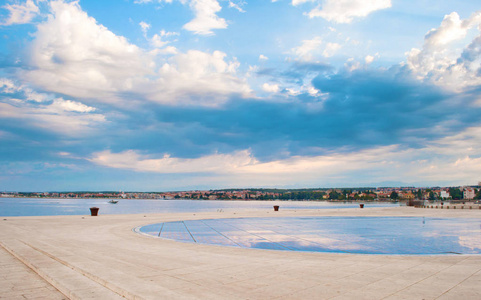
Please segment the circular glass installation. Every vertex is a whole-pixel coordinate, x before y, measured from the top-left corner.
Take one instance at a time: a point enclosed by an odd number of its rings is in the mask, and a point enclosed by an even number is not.
[[[475,219],[404,217],[285,217],[283,218],[252,218],[200,220],[169,222],[148,225],[136,228],[136,232],[151,236],[185,242],[260,249],[324,252],[377,254],[481,254],[481,219]]]

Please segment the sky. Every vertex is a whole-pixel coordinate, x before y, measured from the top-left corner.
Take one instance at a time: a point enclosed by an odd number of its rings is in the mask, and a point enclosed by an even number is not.
[[[0,0],[0,191],[79,191],[84,190],[161,191],[255,187],[276,188],[413,186],[452,186],[477,184],[481,179],[481,2],[469,0],[245,0],[78,0]]]

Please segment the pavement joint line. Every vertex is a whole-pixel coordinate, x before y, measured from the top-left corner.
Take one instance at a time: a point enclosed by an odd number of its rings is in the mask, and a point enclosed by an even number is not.
[[[11,249],[4,244],[5,243],[0,242],[0,246],[13,256],[22,263],[30,269],[47,282],[53,287],[66,297],[71,300],[76,300],[81,298],[76,295],[76,294],[62,286],[58,283],[52,278],[43,272],[36,266],[28,261]]]
[[[385,299],[396,294],[409,288],[427,279],[439,274],[439,273],[452,267],[454,265],[451,265],[441,269],[433,274],[430,275],[422,279],[418,280],[418,281],[407,286],[385,297],[384,297],[380,299]],[[462,260],[458,262],[455,263],[455,265],[459,263],[469,259],[469,257],[467,257]],[[442,295],[439,295],[439,296],[434,299],[436,299]],[[424,262],[423,264],[419,264],[421,265],[425,264]],[[414,268],[415,266],[411,267]],[[449,288],[452,289],[453,287]],[[473,274],[469,275],[472,276],[472,275]]]
[[[481,269],[480,269],[476,271],[466,278],[460,282],[443,293],[434,299],[437,299],[446,294],[450,291],[458,286],[470,278],[474,275],[481,272]]]
[[[21,242],[35,250],[43,254],[73,270],[77,272],[91,280],[112,291],[120,296],[130,300],[142,300],[144,299],[127,291],[111,283],[110,282],[92,274],[82,269],[72,265],[53,255],[43,250],[29,244],[27,242],[21,241]]]

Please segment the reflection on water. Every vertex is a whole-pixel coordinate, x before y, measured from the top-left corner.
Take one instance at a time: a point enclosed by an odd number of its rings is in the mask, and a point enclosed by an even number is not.
[[[137,230],[142,233],[162,238],[185,242],[263,249],[324,252],[364,253],[375,254],[446,254],[450,253],[481,254],[481,219],[471,219],[404,217],[290,217],[288,218],[257,218],[204,220],[169,222],[144,226]]]

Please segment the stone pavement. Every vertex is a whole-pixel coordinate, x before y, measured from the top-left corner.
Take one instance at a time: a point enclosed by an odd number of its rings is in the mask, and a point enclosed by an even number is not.
[[[1,267],[0,298],[62,299],[62,294],[71,299],[323,299],[481,299],[481,255],[431,255],[419,256],[316,253],[247,249],[184,243],[147,237],[133,232],[133,228],[141,225],[180,220],[241,217],[331,216],[407,216],[481,218],[481,210],[431,210],[406,207],[383,208],[306,210],[288,211],[284,210],[278,211],[250,211],[137,215],[101,215],[97,216],[9,217],[0,222],[0,249]],[[15,293],[21,289],[29,291],[24,293]],[[23,270],[13,272],[8,269]]]
[[[57,289],[47,282],[4,249],[5,248],[0,247],[0,274],[1,288],[0,299],[53,299],[68,299],[63,295]]]

